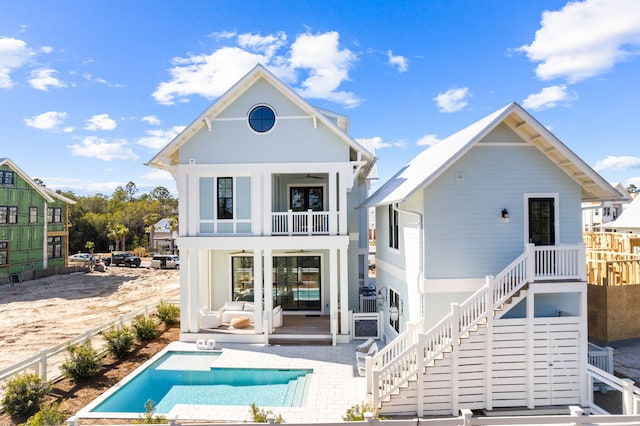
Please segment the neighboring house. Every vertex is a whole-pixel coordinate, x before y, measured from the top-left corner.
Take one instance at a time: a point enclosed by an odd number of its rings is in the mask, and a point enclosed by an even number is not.
[[[178,236],[177,230],[171,230],[171,219],[164,218],[153,225],[153,234],[151,246],[154,251],[168,251],[175,250],[177,247],[175,241]]]
[[[630,204],[629,203],[617,219],[607,224],[607,229],[614,232],[640,234],[640,197],[636,196]]]
[[[387,343],[368,364],[367,385],[381,414],[457,414],[459,409],[490,409],[502,407],[533,407],[587,403],[588,394],[587,365],[587,309],[585,248],[582,239],[581,202],[620,201],[624,197],[520,106],[514,102],[463,129],[419,154],[363,203],[363,207],[376,206],[377,237],[376,280],[385,315],[384,332]]]
[[[68,207],[75,202],[36,183],[10,159],[3,157],[0,161],[0,276],[4,276],[3,281],[19,281],[23,279],[26,272],[63,266],[67,265],[69,228]]]
[[[330,316],[329,326],[321,333],[337,342],[349,342],[349,310],[358,307],[358,288],[367,271],[367,239],[366,210],[355,209],[366,199],[369,175],[374,165],[374,153],[348,135],[348,117],[313,107],[261,65],[258,65],[214,103],[149,162],[151,166],[171,172],[176,179],[179,196],[179,244],[181,263],[181,340],[191,341],[203,337],[199,322],[200,310],[205,307],[214,312],[228,301],[252,301],[254,334],[220,334],[215,338],[263,342],[273,323],[273,308],[280,306],[291,323],[309,316]]]
[[[611,185],[624,195],[625,199],[621,201],[608,201],[598,202],[600,201],[582,203],[583,219],[583,230],[587,232],[605,232],[611,230],[610,223],[616,220],[622,213],[626,207],[632,200],[632,198],[621,183],[611,183]]]

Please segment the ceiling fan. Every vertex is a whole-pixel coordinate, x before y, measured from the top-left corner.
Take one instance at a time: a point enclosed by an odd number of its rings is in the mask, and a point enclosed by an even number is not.
[[[300,176],[293,179],[325,179],[321,176],[315,176],[308,173],[304,176]]]
[[[287,254],[296,253],[308,253],[308,250],[300,249],[299,250],[287,251],[283,252]]]
[[[247,251],[243,249],[244,250],[228,253],[232,255],[241,254],[253,254],[253,252],[251,251]]]

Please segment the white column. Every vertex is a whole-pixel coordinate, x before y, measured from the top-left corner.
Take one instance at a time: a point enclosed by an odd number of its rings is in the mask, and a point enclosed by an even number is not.
[[[251,215],[252,235],[263,235],[267,221],[265,221],[266,216],[263,212],[267,211],[268,196],[269,194],[264,191],[264,183],[263,185],[264,174],[255,172],[251,176]]]
[[[187,194],[191,194],[193,200],[189,203],[179,203],[179,223],[180,225],[178,231],[180,236],[196,236],[199,231],[199,219],[200,197],[199,176],[192,174],[185,174],[182,179],[178,179],[178,184],[179,194],[180,194],[187,198]],[[209,195],[213,197],[214,193]],[[187,190],[191,187],[191,191]]]
[[[330,272],[329,271],[330,289],[330,312],[331,332],[334,342],[336,341],[337,329],[338,295],[338,252],[336,248],[331,248],[329,252]]]
[[[328,175],[328,197],[329,227],[329,235],[336,235],[338,230],[337,212],[337,208],[339,197],[338,190],[336,183],[336,172],[329,172]]]
[[[274,211],[272,190],[272,173],[262,173],[262,195],[263,205],[261,206],[263,213],[263,224],[262,231],[261,235],[267,236],[271,235],[272,231],[272,212]],[[254,231],[254,235],[256,234]]]
[[[535,408],[534,389],[534,369],[535,365],[534,358],[534,314],[535,286],[530,283],[526,296],[526,336],[527,340],[526,347],[526,353],[527,379],[525,384],[527,389],[527,407],[531,409]],[[533,250],[529,253],[533,255]],[[526,274],[530,274],[528,270]]]
[[[254,324],[256,333],[261,333],[263,330],[263,308],[262,296],[263,292],[262,267],[262,250],[256,248],[253,253],[253,257],[254,299],[254,306],[255,310],[254,315]]]
[[[338,178],[339,176],[339,235],[348,235],[347,222],[347,211],[348,213],[347,204],[347,181],[350,177],[345,173],[339,173]]]
[[[264,295],[265,293],[264,302],[264,310],[268,313],[269,323],[263,325],[266,327],[271,327],[272,322],[273,308],[273,261],[272,250],[266,247],[263,251],[264,285]],[[271,332],[271,329],[268,331]]]
[[[188,314],[189,318],[187,325],[187,332],[198,332],[199,328],[199,309],[201,308],[200,304],[198,287],[199,277],[199,250],[189,250],[188,255],[189,272],[188,279],[188,293],[185,295],[188,300],[188,304],[180,304],[183,306],[188,306],[189,310]]]
[[[580,327],[578,349],[579,347],[579,361],[580,371],[579,375],[580,379],[580,404],[586,407],[589,400],[589,382],[591,382],[591,378],[587,376],[588,354],[588,309],[586,284],[584,284],[580,293]],[[581,252],[584,252],[584,245],[583,243]]]
[[[349,318],[349,299],[348,266],[348,248],[339,249],[340,275],[340,313],[341,311],[340,320],[340,334],[348,334],[349,326],[348,322]]]

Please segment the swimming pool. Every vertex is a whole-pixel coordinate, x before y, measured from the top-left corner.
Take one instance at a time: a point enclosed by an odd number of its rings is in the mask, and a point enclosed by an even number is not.
[[[230,405],[249,406],[252,402],[259,406],[288,407],[298,407],[302,405],[308,374],[313,373],[312,369],[216,368],[215,361],[221,352],[185,352],[169,351],[129,381],[125,382],[104,400],[91,409],[90,413],[143,413],[145,404],[149,399],[155,402],[155,413],[166,414],[177,404],[203,405]]]

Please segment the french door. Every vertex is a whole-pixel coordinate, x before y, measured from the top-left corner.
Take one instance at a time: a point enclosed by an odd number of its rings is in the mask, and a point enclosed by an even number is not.
[[[320,256],[278,256],[273,258],[274,290],[274,306],[280,305],[283,310],[294,311],[317,311],[321,310],[321,287]]]

